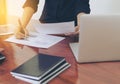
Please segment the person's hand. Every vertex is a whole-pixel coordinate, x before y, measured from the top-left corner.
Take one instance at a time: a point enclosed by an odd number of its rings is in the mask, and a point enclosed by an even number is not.
[[[15,31],[15,37],[18,39],[23,39],[27,37],[28,37],[29,33],[27,29],[25,27],[24,29],[19,26]]]
[[[80,29],[78,25],[77,27],[76,25],[75,30],[74,32],[70,32],[63,34],[66,36],[74,36],[78,35],[80,30],[78,29]]]

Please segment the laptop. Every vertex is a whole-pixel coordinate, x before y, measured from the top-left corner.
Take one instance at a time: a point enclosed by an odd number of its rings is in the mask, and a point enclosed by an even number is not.
[[[120,15],[93,15],[87,14],[89,15],[84,15],[80,17],[80,27],[79,42],[77,43],[70,43],[70,47],[74,55],[77,62],[80,63],[98,62],[113,61],[119,61],[120,59]]]

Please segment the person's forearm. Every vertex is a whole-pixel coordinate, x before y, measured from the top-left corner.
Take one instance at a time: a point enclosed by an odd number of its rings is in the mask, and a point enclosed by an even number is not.
[[[21,16],[21,21],[23,28],[27,28],[26,27],[34,13],[34,10],[30,7],[25,7],[23,13],[22,18]]]
[[[78,14],[77,17],[77,25],[80,29],[80,16],[85,14],[86,13],[82,12]]]
[[[75,26],[75,32],[78,33],[79,33],[80,29],[80,16],[85,14],[86,13],[82,12],[78,14],[77,17],[77,26]]]

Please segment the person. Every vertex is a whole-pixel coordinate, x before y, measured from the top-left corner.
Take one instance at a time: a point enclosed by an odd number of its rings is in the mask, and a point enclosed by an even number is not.
[[[39,20],[42,23],[52,23],[65,22],[74,21],[75,23],[75,32],[70,32],[63,34],[67,36],[71,35],[75,35],[78,34],[80,29],[80,25],[79,21],[80,19],[79,17],[84,14],[88,14],[90,13],[90,9],[89,0],[45,0],[44,8],[43,9],[42,14]],[[29,33],[26,28],[26,27],[34,13],[37,11],[39,2],[41,1],[38,0],[26,0],[23,6],[23,10],[24,9],[22,17],[21,16],[20,21],[22,25],[23,26],[19,25],[17,30],[15,34],[16,38],[20,39],[24,38],[24,37],[29,35]],[[24,32],[24,34],[21,30],[21,28]]]

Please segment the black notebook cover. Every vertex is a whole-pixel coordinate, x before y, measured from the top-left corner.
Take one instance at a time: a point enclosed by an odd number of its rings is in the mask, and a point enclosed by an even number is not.
[[[26,62],[15,69],[11,71],[11,74],[21,76],[30,78],[38,80],[40,79],[45,75],[56,67],[61,63],[65,61],[65,58],[63,57],[53,56],[45,54],[37,54],[39,55],[35,56]]]
[[[32,84],[46,84],[51,80],[57,76],[65,70],[70,67],[70,64],[66,62],[64,62],[62,63],[55,68],[43,77],[42,79],[38,80],[31,79],[19,76],[15,75],[13,75],[15,78],[25,81]]]

